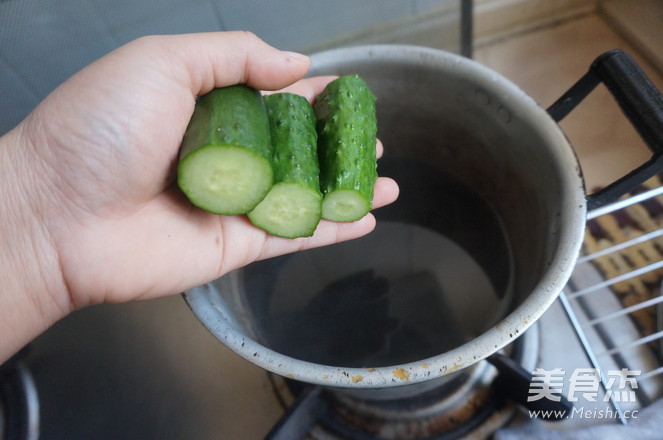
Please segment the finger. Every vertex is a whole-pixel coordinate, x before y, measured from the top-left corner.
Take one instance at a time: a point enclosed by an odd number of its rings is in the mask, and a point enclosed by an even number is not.
[[[334,76],[319,76],[317,77],[305,78],[283,89],[276,91],[265,91],[264,94],[267,95],[278,92],[279,93],[294,93],[305,97],[309,102],[313,103],[317,95],[322,92],[325,86],[331,81],[338,77]],[[382,142],[377,138],[376,149],[376,157],[379,159],[384,154],[384,148]]]
[[[167,64],[183,83],[188,85],[194,94],[201,95],[217,87],[221,87],[242,83],[258,89],[274,90],[283,88],[303,77],[310,67],[310,60],[305,55],[282,51],[270,46],[250,32],[213,32],[207,33],[146,37],[128,44],[127,46],[139,45],[143,46],[137,53],[143,54],[150,53],[157,59]]]
[[[360,237],[367,234],[373,230],[376,222],[374,216],[369,213],[360,220],[353,222],[333,222],[325,220],[321,220],[313,236],[308,238],[292,239],[285,239],[266,235],[265,244],[258,259],[262,259],[297,251],[319,247]],[[374,209],[384,206],[393,202],[397,199],[399,192],[398,186],[392,178],[380,177],[376,181],[373,204]]]
[[[374,216],[369,213],[358,221],[345,223],[321,220],[312,237],[293,239],[289,239],[271,236],[266,237],[261,253],[257,259],[260,260],[289,253],[325,246],[361,237],[371,232],[375,227],[376,222]]]
[[[326,85],[338,76],[317,76],[315,77],[305,78],[287,87],[278,91],[278,92],[291,93],[297,94],[305,97],[309,102],[313,104],[317,95],[323,91]],[[269,90],[266,94],[272,93]]]
[[[267,91],[263,92],[264,95],[268,95],[274,93],[294,93],[305,97],[309,102],[313,103],[317,95],[323,91],[325,86],[331,81],[338,77],[336,76],[316,76],[318,77],[305,78],[283,89],[276,91]],[[384,154],[384,148],[382,142],[377,138],[376,151],[376,157],[379,159]]]
[[[373,210],[387,205],[394,202],[398,198],[399,192],[399,188],[397,184],[393,179],[386,177],[379,177],[376,182],[374,192],[374,196],[372,204]]]
[[[384,147],[382,143],[379,139],[377,139],[376,146],[376,156],[378,159],[381,158],[384,152]]]

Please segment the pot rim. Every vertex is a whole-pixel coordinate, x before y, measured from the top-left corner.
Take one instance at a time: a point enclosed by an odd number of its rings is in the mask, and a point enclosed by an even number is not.
[[[265,369],[281,376],[318,385],[347,388],[385,388],[415,384],[450,374],[480,361],[509,344],[537,321],[556,299],[570,277],[581,248],[586,222],[587,208],[584,183],[577,157],[560,127],[536,101],[508,79],[497,72],[474,61],[443,50],[409,45],[381,45],[377,44],[333,49],[311,55],[313,69],[322,64],[321,71],[314,74],[323,74],[326,62],[334,64],[340,58],[345,64],[353,60],[364,61],[368,58],[401,62],[428,63],[447,66],[479,82],[487,82],[502,89],[511,102],[517,100],[529,110],[525,117],[562,149],[568,151],[564,158],[569,163],[562,170],[562,206],[556,238],[558,245],[548,264],[548,269],[525,300],[494,326],[472,340],[446,352],[424,359],[398,365],[369,368],[349,368],[325,365],[299,360],[272,350],[253,340],[224,308],[216,287],[212,283],[192,289],[183,294],[187,303],[197,317],[213,335],[240,356]]]

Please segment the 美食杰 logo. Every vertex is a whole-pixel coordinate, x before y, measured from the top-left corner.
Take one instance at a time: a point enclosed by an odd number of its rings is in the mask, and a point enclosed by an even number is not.
[[[556,402],[561,401],[565,385],[568,385],[567,401],[575,403],[580,402],[596,402],[637,403],[636,391],[638,388],[637,377],[641,374],[641,370],[632,370],[625,368],[617,370],[609,370],[603,376],[601,370],[593,368],[577,368],[567,377],[566,371],[560,368],[549,370],[537,368],[532,374],[527,400],[529,402],[545,399]],[[623,411],[620,416],[613,408],[608,406],[604,409],[594,407],[587,409],[582,406],[573,408],[569,414],[561,414],[566,418],[576,417],[585,418],[614,418],[618,417],[637,418],[637,410]],[[530,414],[531,417],[538,417],[540,414]]]

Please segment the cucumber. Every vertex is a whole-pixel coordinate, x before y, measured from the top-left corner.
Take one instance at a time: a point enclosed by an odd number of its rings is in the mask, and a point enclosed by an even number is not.
[[[231,215],[248,213],[264,198],[273,185],[273,170],[271,164],[272,148],[267,111],[261,94],[256,90],[244,84],[215,89],[199,98],[184,136],[180,152],[177,181],[180,188],[193,204],[215,214]]]
[[[317,147],[316,118],[312,107],[304,97],[288,93],[275,93],[264,98],[268,113],[273,149],[272,161],[275,184],[264,199],[248,215],[251,223],[273,235],[288,238],[307,237],[313,234],[321,218],[322,196],[320,192]]]
[[[328,84],[321,94],[317,96],[314,108],[317,117],[318,149],[320,172],[320,183],[323,196],[322,217],[328,220],[340,222],[349,222],[359,220],[371,210],[375,182],[377,178],[376,144],[377,124],[375,108],[376,98],[362,78],[357,75],[346,75],[338,78]]]

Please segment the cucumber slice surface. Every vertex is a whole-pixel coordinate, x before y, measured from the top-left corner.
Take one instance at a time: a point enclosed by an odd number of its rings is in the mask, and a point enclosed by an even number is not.
[[[193,204],[212,213],[225,215],[242,214],[250,211],[265,197],[272,185],[273,177],[273,171],[270,163],[265,157],[245,148],[229,145],[215,145],[211,144],[199,148],[183,158],[178,169],[178,180],[179,186]]]
[[[262,95],[256,90],[243,84],[215,89],[199,98],[183,139],[178,167],[178,185],[193,204],[212,213],[228,215],[245,214],[255,207],[265,196],[273,184],[273,170],[271,166],[272,148],[267,112]]]
[[[282,182],[275,184],[264,199],[248,215],[251,222],[256,226],[275,236],[290,238],[307,237],[313,235],[319,223],[321,215],[322,197],[320,193],[303,184]]]
[[[350,189],[345,190],[341,189],[328,193],[324,198],[322,206],[322,217],[326,219],[338,222],[351,222],[362,218],[370,211],[371,205],[363,194],[358,191]]]

